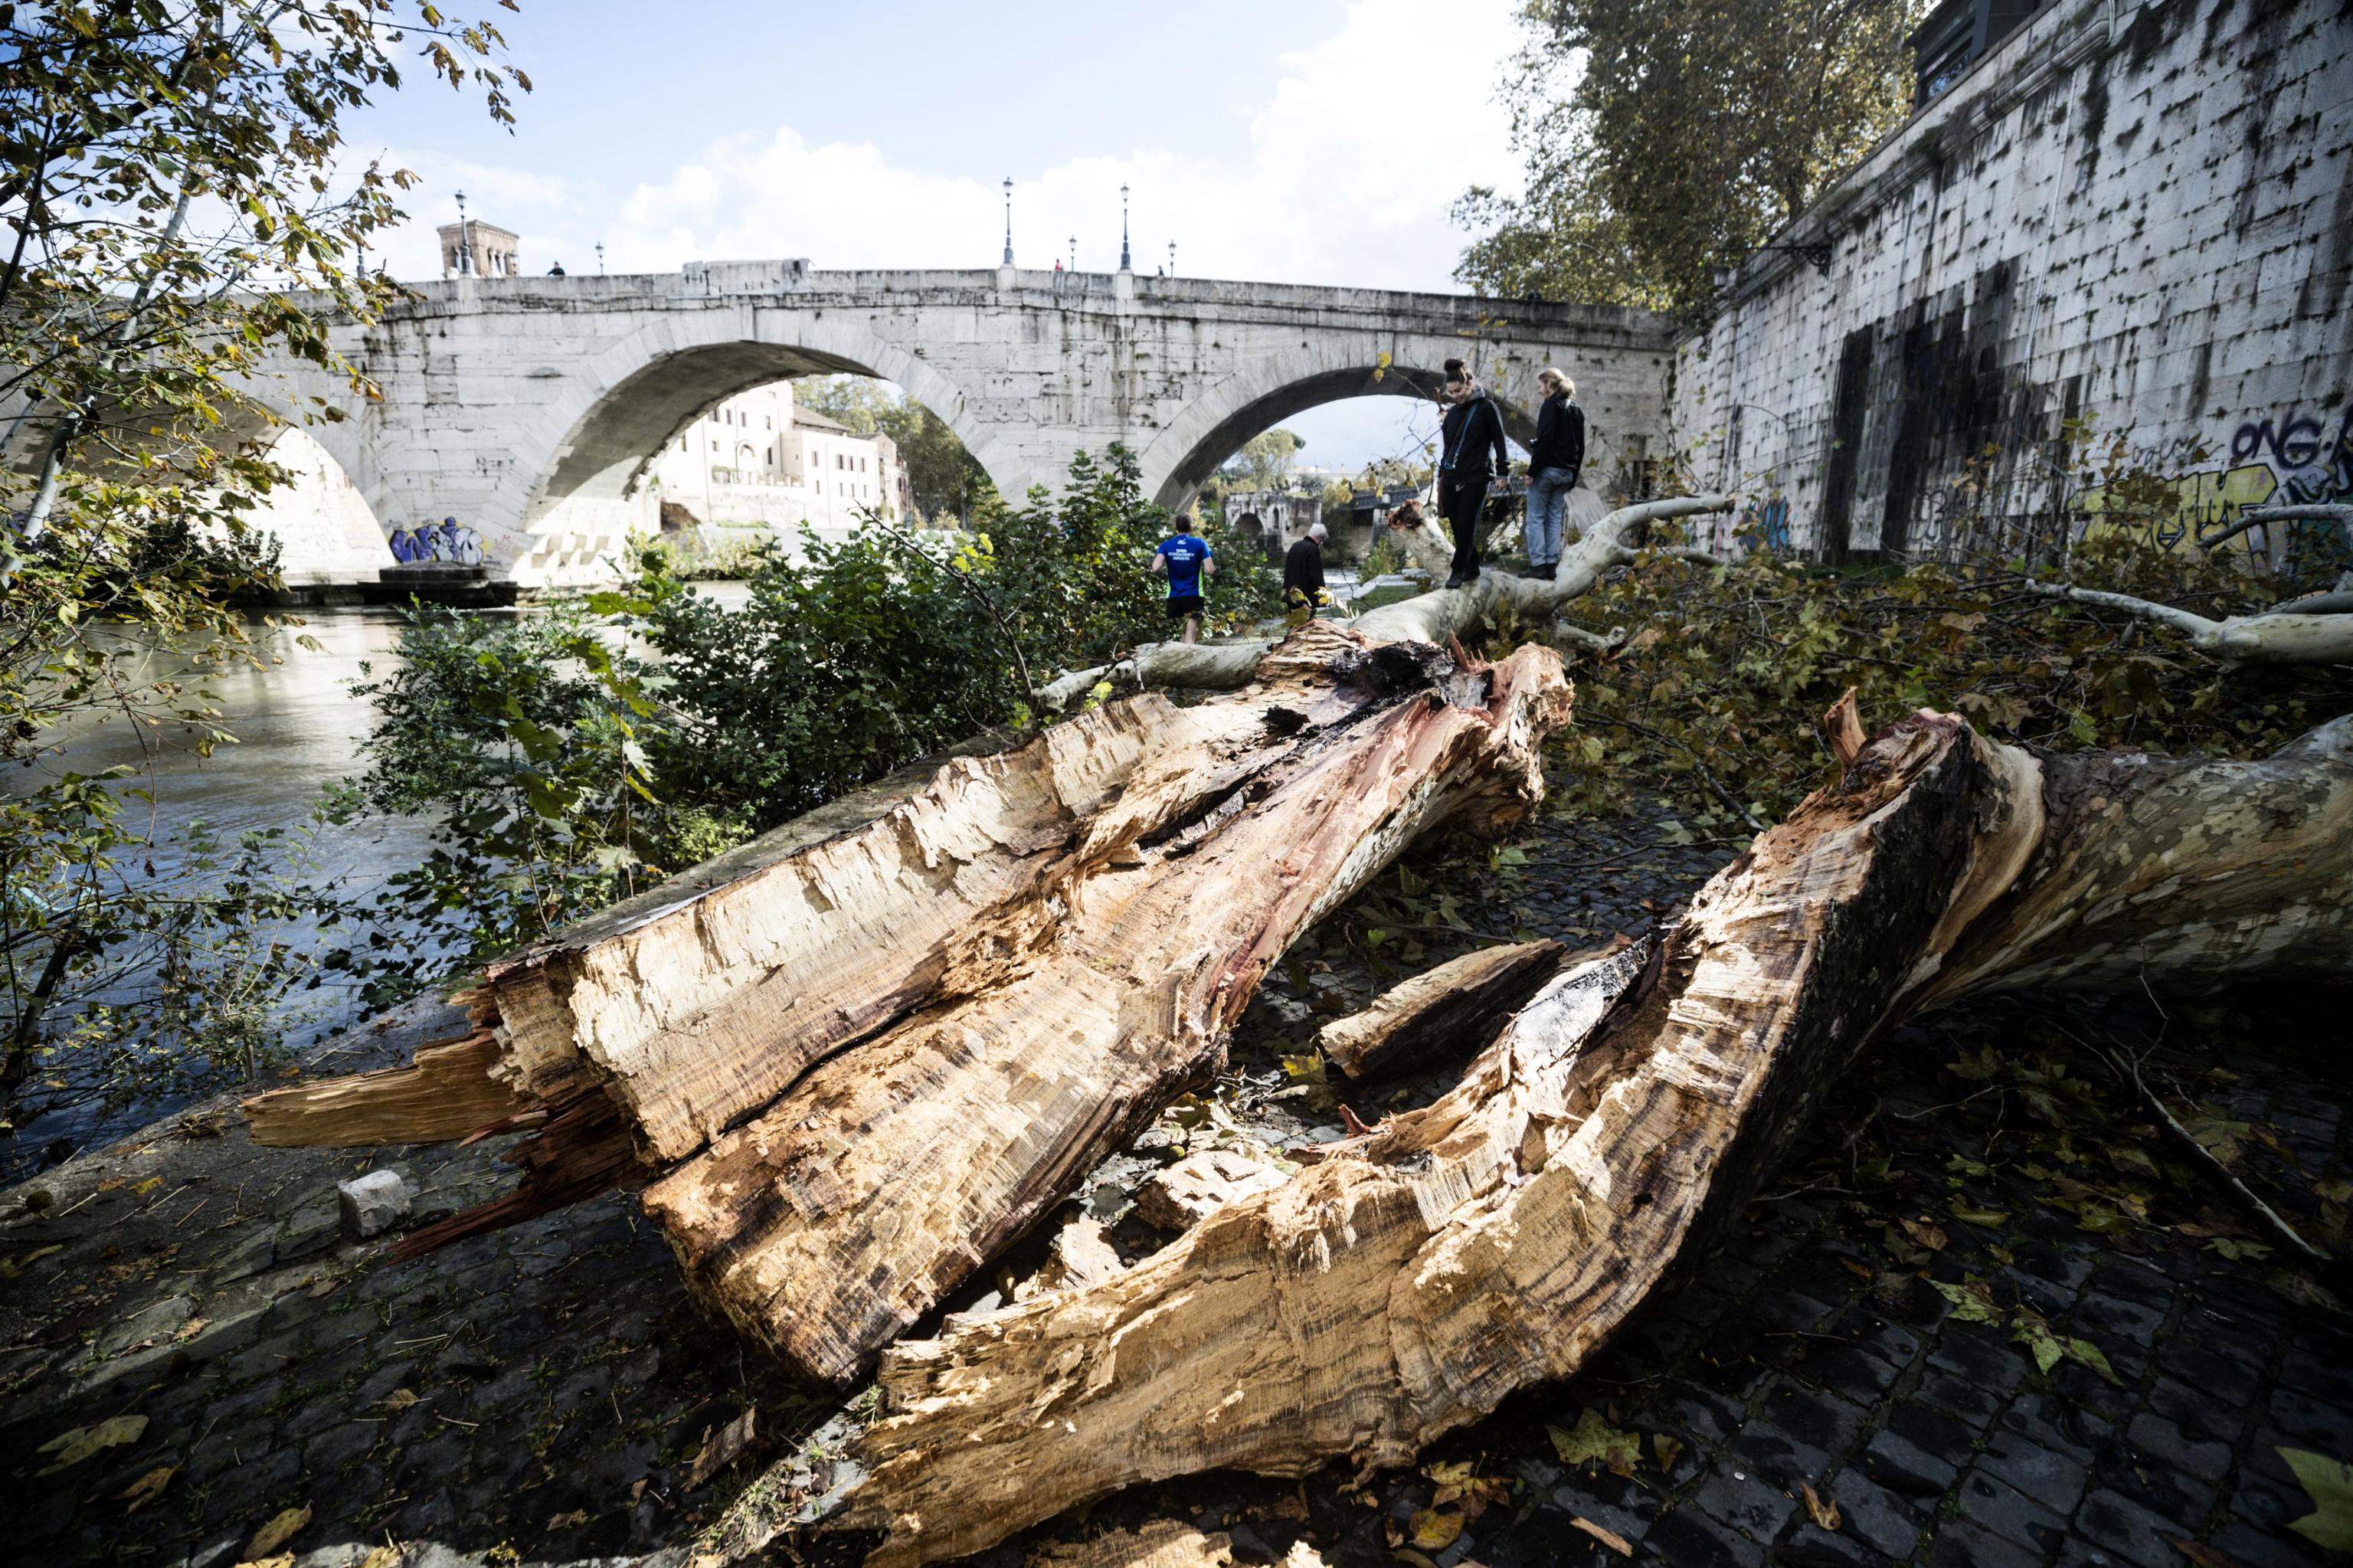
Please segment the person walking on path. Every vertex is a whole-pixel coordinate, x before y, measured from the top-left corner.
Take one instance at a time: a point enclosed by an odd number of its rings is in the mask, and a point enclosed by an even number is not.
[[[1456,545],[1447,588],[1453,588],[1475,579],[1480,570],[1477,528],[1490,486],[1496,474],[1508,471],[1508,454],[1500,412],[1479,387],[1463,359],[1445,360],[1445,397],[1451,406],[1441,418],[1440,461],[1437,476],[1439,509],[1448,523]]]
[[[1325,589],[1321,547],[1328,534],[1324,524],[1319,522],[1311,524],[1305,534],[1288,549],[1284,561],[1284,601],[1293,626],[1313,619],[1315,609],[1329,603]]]
[[[1525,526],[1527,556],[1534,574],[1544,578],[1553,576],[1560,557],[1566,495],[1579,483],[1585,444],[1585,420],[1571,379],[1557,367],[1546,367],[1538,376],[1545,397],[1538,414],[1536,433],[1530,454]]]
[[[1192,533],[1193,518],[1187,514],[1180,514],[1174,519],[1177,532],[1158,546],[1150,570],[1167,577],[1169,588],[1167,605],[1169,616],[1182,620],[1181,641],[1188,645],[1198,641],[1198,626],[1203,611],[1202,575],[1215,576],[1217,568],[1209,545]]]

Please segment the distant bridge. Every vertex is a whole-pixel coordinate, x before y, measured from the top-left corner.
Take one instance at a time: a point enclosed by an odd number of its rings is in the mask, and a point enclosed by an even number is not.
[[[802,260],[695,263],[672,275],[466,278],[427,284],[375,325],[333,327],[335,344],[376,384],[381,400],[363,399],[317,367],[290,363],[265,391],[274,404],[316,396],[345,408],[350,418],[309,428],[357,486],[387,534],[454,516],[493,574],[539,585],[596,580],[631,527],[652,531],[656,506],[638,483],[663,444],[725,397],[783,377],[846,372],[893,381],[952,428],[1008,499],[1060,480],[1073,454],[1123,443],[1138,455],[1147,494],[1176,506],[1249,438],[1317,404],[1367,393],[1430,396],[1447,356],[1469,358],[1503,405],[1514,438],[1532,435],[1537,371],[1556,363],[1575,378],[1595,437],[1594,468],[1641,453],[1662,431],[1672,329],[1666,318],[1635,309],[1508,302],[1456,295],[1023,270],[814,271]]]

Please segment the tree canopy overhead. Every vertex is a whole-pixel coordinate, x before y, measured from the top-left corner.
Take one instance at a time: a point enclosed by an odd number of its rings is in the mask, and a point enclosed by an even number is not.
[[[1524,196],[1473,187],[1456,207],[1457,222],[1482,234],[1467,250],[1456,275],[1482,292],[1689,311],[1707,298],[1709,268],[1744,256],[1792,218],[1904,118],[1908,105],[1905,36],[1919,13],[1916,0],[1528,0],[1522,16],[1528,38],[1503,87],[1526,172]]]

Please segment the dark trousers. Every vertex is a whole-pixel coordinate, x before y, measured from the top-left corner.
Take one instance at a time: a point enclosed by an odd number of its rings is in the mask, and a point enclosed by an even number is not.
[[[1441,485],[1440,510],[1447,522],[1455,545],[1451,575],[1466,580],[1477,576],[1480,567],[1477,531],[1489,483],[1489,476],[1482,473],[1464,475],[1460,482],[1449,482]]]

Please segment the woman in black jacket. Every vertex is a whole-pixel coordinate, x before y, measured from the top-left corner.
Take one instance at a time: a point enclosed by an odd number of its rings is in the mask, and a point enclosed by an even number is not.
[[[1578,484],[1585,449],[1585,420],[1569,377],[1556,367],[1546,367],[1538,377],[1545,397],[1539,412],[1535,440],[1531,449],[1526,510],[1526,546],[1531,567],[1539,577],[1552,577],[1560,556],[1566,494]]]
[[[1456,545],[1447,588],[1454,588],[1476,578],[1481,568],[1476,529],[1491,482],[1499,474],[1508,472],[1508,454],[1500,412],[1479,387],[1463,360],[1450,357],[1445,363],[1445,396],[1451,406],[1443,417],[1440,430],[1440,459],[1437,474],[1439,504]]]

